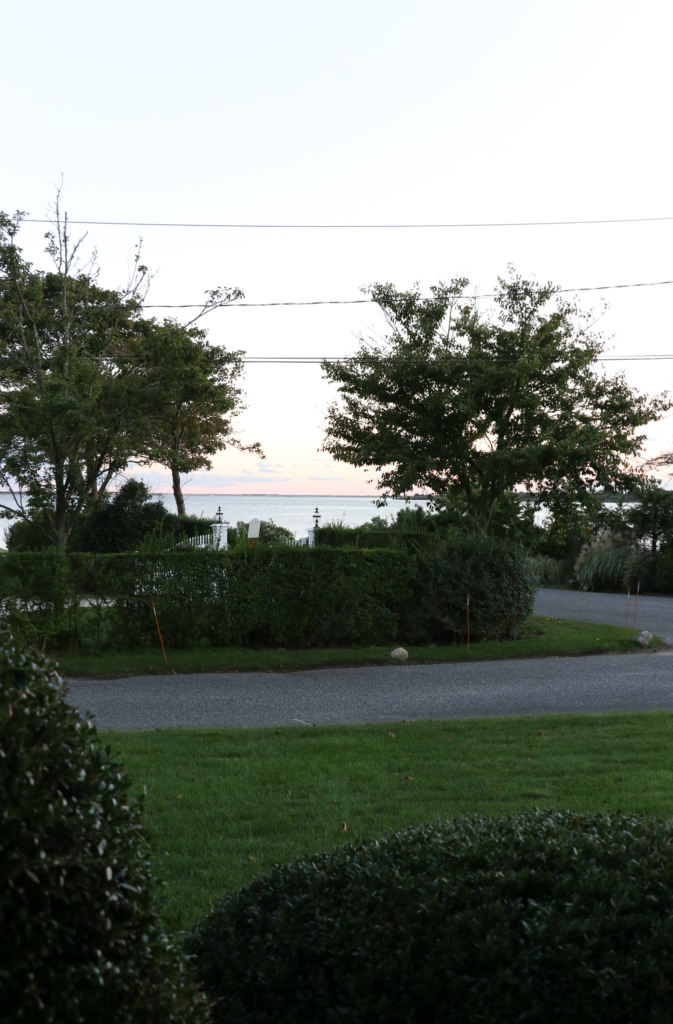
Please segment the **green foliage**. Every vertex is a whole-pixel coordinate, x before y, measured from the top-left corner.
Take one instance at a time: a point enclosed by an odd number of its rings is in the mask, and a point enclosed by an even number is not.
[[[153,536],[165,547],[173,546],[186,538],[202,533],[210,535],[210,524],[195,517],[177,516],[170,513],[162,502],[153,501],[149,489],[143,481],[129,478],[110,501],[100,501],[83,519],[72,537],[71,550],[95,553],[119,553],[137,550]]]
[[[656,566],[655,583],[654,589],[661,593],[673,594],[673,546],[667,545],[662,551]]]
[[[242,407],[236,382],[242,371],[242,352],[228,353],[221,346],[209,347],[202,329],[169,321],[160,324],[141,315],[148,279],[138,251],[127,290],[104,290],[98,286],[95,256],[83,264],[78,257],[81,242],[72,242],[56,201],[54,229],[47,234],[47,252],[54,264],[50,272],[39,271],[26,261],[16,243],[22,215],[0,214],[0,390],[3,402],[0,412],[0,484],[19,486],[27,497],[22,509],[2,506],[4,516],[44,522],[53,547],[64,552],[81,515],[105,493],[114,477],[132,461],[163,463],[171,468],[179,514],[185,514],[179,472],[209,466],[209,457],[226,443],[263,456],[258,444],[244,446],[233,436],[230,417]],[[243,296],[241,290],[221,288],[211,291],[198,317]]]
[[[79,525],[70,545],[70,550],[97,553],[127,552],[135,550],[147,536],[162,529],[170,517],[162,502],[152,502],[148,487],[140,480],[129,478],[110,501],[100,500]]]
[[[64,684],[50,666],[30,648],[22,649],[8,637],[0,649],[0,1007],[1,1024],[26,1021],[36,1024],[165,1024],[201,1020],[200,1003],[187,981],[184,959],[161,928],[153,903],[155,891],[138,803],[130,798],[128,780],[109,750],[97,746],[95,729],[66,702]]]
[[[413,551],[429,542],[430,532],[408,531],[393,529],[375,529],[366,525],[358,528],[354,528],[330,526],[320,527],[315,532],[315,545],[333,548],[376,549],[409,550]]]
[[[294,540],[294,534],[288,529],[276,524],[271,520],[261,520],[260,525],[260,530],[256,545],[264,545],[283,544]],[[236,527],[228,527],[228,542],[230,546],[237,546],[241,548],[249,547],[248,534],[248,522],[238,521]]]
[[[514,639],[521,635],[527,618],[532,613],[537,579],[532,562],[523,548],[497,539],[456,536],[419,549],[413,559],[412,600],[405,605],[403,620],[404,637],[414,643],[441,641],[463,642],[467,636],[466,596],[470,595],[470,622],[471,636],[475,641]]]
[[[461,278],[432,288],[429,298],[422,298],[418,286],[400,293],[390,284],[376,284],[365,290],[382,310],[389,328],[388,337],[363,339],[357,356],[343,363],[324,362],[323,373],[339,387],[341,402],[330,407],[324,449],[341,461],[378,470],[381,489],[397,496],[420,486],[440,495],[452,495],[466,502],[470,519],[479,530],[488,526],[497,502],[520,485],[533,488],[547,504],[559,495],[572,501],[607,485],[623,491],[632,478],[627,461],[641,450],[645,435],[637,432],[669,406],[663,397],[649,399],[634,392],[623,375],[609,378],[600,373],[596,359],[603,347],[602,339],[590,331],[589,314],[579,315],[574,305],[556,296],[557,288],[512,277],[498,281],[495,318],[483,313],[461,297],[468,282]]]
[[[228,445],[264,458],[259,443],[244,446],[233,432],[232,417],[244,407],[238,381],[243,371],[242,352],[229,352],[220,345],[210,346],[202,329],[168,320],[161,324],[151,322],[142,342],[140,355],[147,385],[153,396],[153,408],[141,461],[164,465],[172,471],[174,493],[179,515],[185,515],[185,508],[179,474],[211,467],[211,456]],[[206,309],[224,306],[245,296],[239,288],[212,291]]]
[[[32,519],[18,519],[10,525],[6,532],[6,547],[8,551],[44,551],[53,547],[48,522],[44,516],[39,515]]]
[[[545,583],[556,584],[563,582],[563,561],[546,555],[538,554],[532,558],[533,569],[539,584]]]
[[[546,811],[499,819],[465,818],[435,826],[424,825],[372,842],[275,867],[214,906],[187,943],[204,989],[216,1001],[214,1020],[219,1024],[287,1024],[291,1022],[348,1020],[350,1024],[391,1024],[433,1021],[490,1022],[539,1021],[631,1024],[635,1021],[668,1021],[673,1014],[673,981],[669,973],[673,947],[673,825],[668,821],[621,815],[584,815]]]
[[[0,620],[7,626],[51,643],[59,625],[59,644],[67,633],[88,651],[109,647],[118,649],[158,643],[151,602],[155,602],[165,642],[172,647],[186,647],[200,641],[222,646],[321,646],[386,642],[397,639],[418,643],[429,639],[453,643],[465,635],[465,594],[471,591],[472,638],[502,639],[518,635],[532,607],[535,584],[533,569],[523,550],[508,544],[457,538],[423,552],[356,550],[260,545],[227,552],[178,551],[155,555],[60,555],[59,570],[64,577],[58,602],[49,603],[56,555],[9,553],[0,560]],[[87,595],[88,607],[81,604],[81,596]]]
[[[626,514],[626,519],[631,526],[637,539],[648,541],[654,556],[660,544],[671,540],[673,536],[673,491],[663,489],[659,486],[660,482],[653,478],[633,491],[633,496],[638,499],[638,504],[630,508]]]
[[[622,581],[623,588],[630,588],[633,594],[640,583],[640,592],[652,592],[660,589],[659,577],[659,568],[663,560],[660,553],[656,556],[641,545],[636,545],[631,550],[626,561]]]
[[[211,535],[210,522],[196,517],[179,516],[169,513],[162,502],[153,501],[149,489],[141,480],[130,479],[111,497],[107,495],[101,496],[88,511],[80,516],[70,536],[69,548],[70,552],[117,553],[152,548],[158,551],[173,548],[188,538],[199,535]],[[19,520],[8,529],[7,546],[8,551],[43,551],[51,547],[45,522],[38,520]]]
[[[127,291],[103,290],[97,283],[96,269],[91,262],[79,264],[78,243],[73,243],[59,214],[57,200],[55,229],[47,234],[47,251],[54,264],[50,272],[37,271],[24,258],[15,241],[22,217],[0,214],[0,386],[3,402],[0,417],[0,479],[5,487],[12,482],[19,483],[28,497],[20,518],[44,519],[53,546],[64,551],[71,532],[91,495],[104,491],[115,474],[126,465],[143,430],[144,394],[137,365],[127,357],[140,328],[140,296],[147,273],[137,260]]]
[[[575,575],[579,589],[586,591],[610,590],[625,591],[624,579],[627,565],[634,551],[633,546],[625,542],[624,538],[603,530],[592,543],[584,545],[575,566]]]

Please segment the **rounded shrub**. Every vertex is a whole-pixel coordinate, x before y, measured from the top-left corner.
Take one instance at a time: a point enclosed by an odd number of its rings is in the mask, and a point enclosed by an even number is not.
[[[442,825],[417,827],[382,840],[274,868],[238,892],[225,897],[196,928],[187,945],[197,959],[197,974],[215,1003],[214,1018],[218,1024],[279,1024],[347,1021],[351,1024],[409,1024],[413,1022],[590,1022],[630,1024],[673,1020],[673,824],[636,817],[549,812],[498,819],[464,819]]]
[[[161,929],[153,904],[154,884],[140,818],[140,805],[130,799],[128,781],[117,762],[96,741],[96,729],[65,702],[63,682],[49,664],[31,648],[23,649],[7,637],[0,648],[0,1023],[49,1024],[159,1024],[202,1020],[202,1000],[194,994],[185,966],[185,957]]]

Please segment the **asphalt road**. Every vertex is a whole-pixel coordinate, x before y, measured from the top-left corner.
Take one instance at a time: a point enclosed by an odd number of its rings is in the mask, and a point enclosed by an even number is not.
[[[591,593],[566,590],[542,589],[538,591],[534,610],[536,615],[545,615],[582,621],[621,626],[626,624],[627,595]],[[638,602],[636,626],[640,629],[646,629],[654,635],[673,641],[673,598],[653,596],[640,596]],[[629,628],[633,625],[636,599],[632,596],[629,605]]]
[[[467,664],[411,665],[314,670],[291,673],[229,673],[131,677],[118,680],[70,680],[70,700],[84,713],[92,713],[100,729],[134,730],[173,727],[238,727],[398,721],[404,719],[447,719],[556,713],[587,713],[673,709],[673,658],[664,654],[638,654],[516,660]],[[625,621],[626,599],[618,595],[586,594],[572,591],[540,590],[534,611],[541,615],[618,625]],[[673,598],[642,597],[639,602],[637,625],[659,636],[673,636]]]

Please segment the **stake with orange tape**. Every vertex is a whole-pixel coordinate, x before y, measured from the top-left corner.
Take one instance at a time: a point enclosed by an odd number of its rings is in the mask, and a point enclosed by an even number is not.
[[[470,623],[469,606],[470,608],[469,591],[467,594],[467,647],[467,651],[469,655],[470,649]]]
[[[166,665],[167,665],[167,660],[166,656],[162,637],[159,625],[155,606],[152,600],[152,606],[154,613],[158,631],[159,637],[161,644],[163,654]]]

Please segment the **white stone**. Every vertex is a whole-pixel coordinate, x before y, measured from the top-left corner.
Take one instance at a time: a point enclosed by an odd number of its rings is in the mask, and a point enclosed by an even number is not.
[[[403,647],[399,647],[391,652],[391,659],[395,661],[402,662],[408,660],[409,655],[407,651]]]
[[[652,639],[652,634],[647,631],[643,631],[631,638],[632,642],[637,644],[643,648],[648,647]]]
[[[260,531],[260,526],[261,524],[259,519],[253,518],[248,525],[248,533],[247,535],[249,540],[259,539]]]

